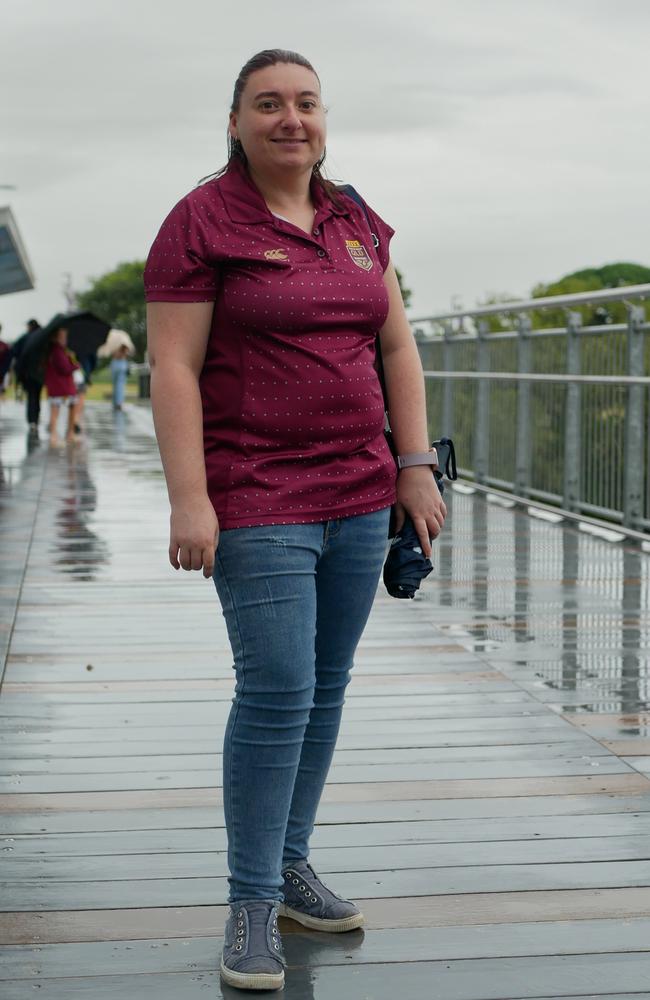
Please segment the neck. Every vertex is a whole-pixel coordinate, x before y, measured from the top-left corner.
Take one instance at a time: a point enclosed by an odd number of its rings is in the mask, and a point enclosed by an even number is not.
[[[249,165],[249,171],[251,178],[271,211],[276,210],[281,214],[283,210],[302,209],[312,205],[310,189],[311,171],[293,174],[277,176],[267,173],[259,174]]]

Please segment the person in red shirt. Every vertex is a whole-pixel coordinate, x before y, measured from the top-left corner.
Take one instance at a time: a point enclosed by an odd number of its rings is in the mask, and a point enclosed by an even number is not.
[[[236,673],[235,697],[224,740],[224,807],[228,837],[230,915],[225,930],[221,975],[228,984],[246,989],[282,988],[285,964],[277,924],[277,912],[318,930],[347,931],[364,923],[358,907],[327,888],[309,863],[309,840],[334,748],[354,653],[371,608],[386,551],[389,510],[397,502],[397,527],[409,512],[427,556],[444,520],[445,508],[431,475],[422,370],[388,249],[393,230],[368,206],[362,207],[323,177],[326,130],[319,78],[305,57],[281,50],[267,50],[248,60],[236,82],[229,122],[228,166],[182,199],[166,218],[150,251],[145,271],[152,407],[171,505],[169,556],[172,566],[213,576],[230,636]],[[398,452],[409,459],[398,475],[384,436],[384,402],[375,364],[376,337],[381,339],[390,421]]]
[[[77,393],[73,372],[80,367],[71,352],[66,349],[68,332],[65,326],[55,324],[49,339],[49,346],[46,360],[44,381],[50,405],[49,440],[52,446],[59,445],[58,426],[60,407],[68,405],[68,414],[66,441],[71,442],[74,438],[74,418]]]

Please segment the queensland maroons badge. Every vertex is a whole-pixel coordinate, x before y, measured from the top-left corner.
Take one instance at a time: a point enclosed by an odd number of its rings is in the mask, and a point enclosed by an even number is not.
[[[353,262],[362,269],[368,271],[373,267],[373,263],[365,247],[357,240],[345,240],[347,250]]]

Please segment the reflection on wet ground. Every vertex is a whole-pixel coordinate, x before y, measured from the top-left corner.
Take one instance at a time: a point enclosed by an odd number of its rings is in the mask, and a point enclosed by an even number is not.
[[[430,996],[467,1000],[514,996],[643,995],[649,978],[647,832],[650,815],[650,711],[647,698],[648,556],[451,490],[449,527],[436,547],[437,566],[415,602],[394,601],[380,588],[357,659],[337,752],[325,791],[314,840],[314,864],[341,892],[361,902],[368,922],[364,931],[334,936],[305,931],[287,919],[281,927],[289,960],[286,998]],[[7,1000],[22,1000],[37,987],[50,997],[190,997],[200,990],[234,999],[235,991],[217,984],[227,888],[220,748],[233,682],[226,632],[210,580],[172,572],[167,559],[167,501],[148,408],[132,407],[118,415],[102,404],[88,406],[88,442],[52,450],[43,444],[28,450],[21,409],[2,405],[0,654],[10,647],[0,701],[0,845],[6,874],[0,906],[0,974]]]
[[[570,713],[577,725],[579,715],[602,715],[602,737],[650,737],[650,600],[650,555],[634,546],[608,542],[569,525],[550,523],[493,503],[480,496],[448,490],[449,525],[436,545],[436,572],[423,587],[422,598],[437,608],[435,620],[452,641],[472,651],[523,689],[558,712]],[[108,406],[89,406],[87,416],[89,445],[84,442],[56,450],[28,441],[21,407],[4,402],[0,443],[0,500],[6,514],[19,487],[30,482],[35,503],[39,484],[38,518],[48,520],[49,551],[36,554],[40,575],[54,579],[64,574],[80,581],[121,577],[136,554],[126,540],[148,529],[147,509],[160,508],[161,469],[148,407],[130,407],[128,412],[114,414]],[[120,525],[113,498],[127,490],[132,517],[142,518],[140,525]]]
[[[133,491],[132,481],[148,477],[159,481],[162,473],[157,452],[153,446],[151,420],[148,410],[129,416],[123,412],[113,413],[108,406],[88,407],[86,417],[88,436],[72,444],[51,448],[42,430],[39,440],[26,432],[21,408],[5,400],[2,410],[0,442],[0,502],[6,516],[23,498],[25,482],[29,477],[38,482],[38,520],[49,522],[46,535],[50,541],[46,553],[40,553],[41,572],[55,574],[62,573],[81,581],[90,581],[100,576],[114,556],[120,526],[111,521],[111,496],[117,490]],[[144,430],[138,432],[139,420]]]
[[[56,529],[52,541],[51,549],[55,565],[80,580],[94,580],[98,568],[109,559],[108,545],[90,527],[97,502],[97,490],[87,468],[87,452],[84,445],[68,449],[59,469],[57,506],[55,516]]]
[[[650,556],[639,548],[626,544],[614,544],[588,534],[573,525],[553,524],[493,503],[481,496],[453,492],[451,496],[448,528],[437,546],[437,581],[427,592],[427,598],[439,606],[446,633],[554,709],[570,713],[600,713],[626,717],[615,725],[617,733],[648,735],[650,636]]]

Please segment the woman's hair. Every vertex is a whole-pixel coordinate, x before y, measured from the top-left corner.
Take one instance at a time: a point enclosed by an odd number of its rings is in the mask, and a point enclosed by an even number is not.
[[[235,83],[230,112],[238,113],[242,94],[251,75],[256,71],[279,64],[292,64],[301,66],[313,72],[320,85],[320,80],[312,64],[302,55],[294,51],[281,49],[266,49],[252,56],[242,68]],[[235,160],[247,165],[247,159],[241,141],[234,138],[229,131],[227,137],[228,149],[228,159],[226,165],[215,173],[201,179],[199,184],[224,174]],[[321,170],[326,155],[324,151],[321,157],[312,169],[313,175],[325,192],[336,204],[340,206],[340,196],[335,185],[324,177]]]

